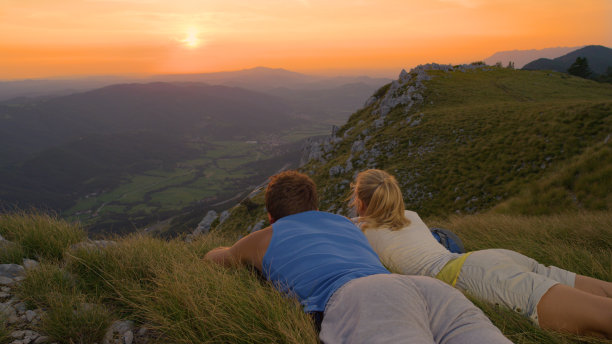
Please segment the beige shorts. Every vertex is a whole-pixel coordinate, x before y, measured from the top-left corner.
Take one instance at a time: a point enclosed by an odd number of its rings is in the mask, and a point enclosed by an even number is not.
[[[380,274],[355,279],[347,283],[335,292],[327,303],[321,328],[320,339],[324,344],[349,343],[354,344],[367,343],[470,344],[477,343],[512,344],[490,321],[479,308],[475,306],[459,291],[440,281],[430,277],[389,274]]]
[[[534,322],[538,324],[537,306],[542,296],[553,286],[559,283],[573,287],[576,274],[553,266],[547,267],[528,257],[513,251],[501,249],[474,251],[466,260],[461,269],[456,287],[478,298],[497,304],[502,305],[530,318]]]

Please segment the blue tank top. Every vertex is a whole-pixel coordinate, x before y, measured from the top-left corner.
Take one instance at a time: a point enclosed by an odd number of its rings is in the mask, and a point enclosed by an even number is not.
[[[308,211],[282,218],[272,225],[273,233],[262,263],[262,272],[267,279],[273,282],[278,289],[286,293],[296,295],[304,307],[304,312],[324,311],[327,301],[335,291],[350,280],[371,275],[389,273],[383,266],[363,233],[347,218],[330,213],[315,211]]]

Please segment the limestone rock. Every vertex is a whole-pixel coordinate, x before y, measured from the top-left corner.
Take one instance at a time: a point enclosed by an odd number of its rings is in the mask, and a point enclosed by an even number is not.
[[[16,264],[0,264],[0,276],[5,277],[12,279],[19,276],[24,274],[25,270],[23,266]]]
[[[262,229],[265,223],[265,220],[261,220],[259,221],[248,228],[248,232],[250,232],[251,233],[256,231]]]
[[[227,210],[226,210],[222,212],[219,217],[219,224],[223,223],[223,222],[229,218],[230,212]]]
[[[213,210],[210,210],[201,221],[193,232],[192,234],[195,235],[206,234],[210,231],[211,225],[218,216],[217,212]]]
[[[40,264],[35,260],[26,258],[25,260],[24,258],[22,264],[25,269],[25,270],[34,269],[38,267],[39,267]]]
[[[108,329],[102,341],[102,344],[124,344],[125,336],[127,332],[132,332],[132,340],[133,336],[134,323],[131,321],[120,320],[113,323]]]

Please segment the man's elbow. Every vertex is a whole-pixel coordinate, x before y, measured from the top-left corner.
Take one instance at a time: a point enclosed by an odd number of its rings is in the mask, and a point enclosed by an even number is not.
[[[225,266],[231,266],[236,265],[236,261],[232,255],[228,247],[219,247],[207,252],[203,259]]]

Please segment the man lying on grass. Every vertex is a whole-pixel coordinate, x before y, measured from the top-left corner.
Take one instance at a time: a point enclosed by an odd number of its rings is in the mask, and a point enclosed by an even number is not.
[[[287,171],[272,177],[266,190],[265,201],[271,226],[244,237],[230,247],[220,247],[207,252],[206,259],[227,266],[250,265],[256,268],[282,292],[297,296],[307,313],[311,313],[320,327],[320,340],[325,343],[400,343],[404,342],[425,343],[510,343],[485,315],[458,291],[442,282],[428,277],[392,274],[383,267],[364,235],[349,219],[338,215],[319,211],[315,184],[308,176],[294,171]]]

